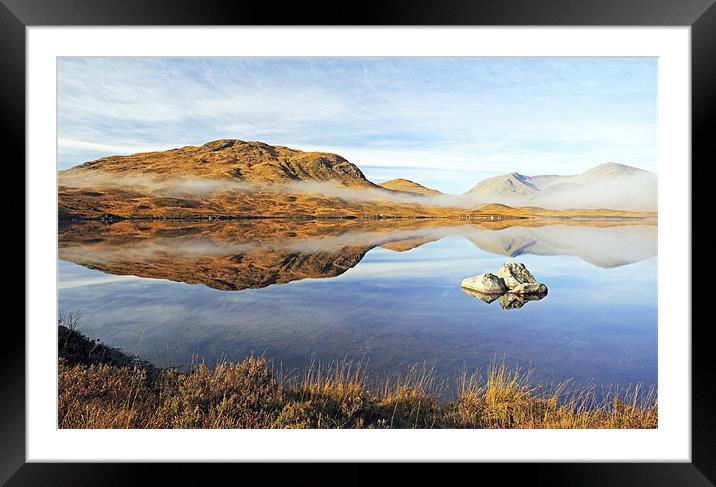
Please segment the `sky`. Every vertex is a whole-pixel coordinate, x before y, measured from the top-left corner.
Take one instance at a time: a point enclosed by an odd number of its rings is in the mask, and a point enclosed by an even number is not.
[[[254,140],[303,150],[336,152],[360,167],[368,179],[377,182],[402,177],[448,193],[463,193],[486,177],[513,172],[529,175],[550,174],[576,174],[604,162],[620,162],[657,173],[657,58],[60,58],[58,62],[58,166],[60,170],[100,157],[197,145],[223,138]]]

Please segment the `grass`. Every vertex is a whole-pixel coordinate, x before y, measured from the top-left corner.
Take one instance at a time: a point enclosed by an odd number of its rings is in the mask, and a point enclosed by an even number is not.
[[[439,400],[450,387],[449,383],[438,381],[433,369],[417,365],[404,374],[389,376],[379,383],[372,382],[364,364],[344,361],[326,365],[314,363],[298,374],[286,374],[277,370],[263,357],[250,357],[236,363],[226,362],[210,368],[201,363],[187,372],[156,368],[88,338],[67,323],[66,317],[60,327],[58,388],[59,392],[58,427],[63,428],[656,428],[658,424],[657,398],[654,390],[644,391],[637,387],[622,390],[611,388],[598,395],[595,387],[570,388],[568,382],[549,388],[531,385],[531,372],[508,368],[503,361],[495,361],[484,375],[463,373],[452,392],[455,399],[447,402]]]

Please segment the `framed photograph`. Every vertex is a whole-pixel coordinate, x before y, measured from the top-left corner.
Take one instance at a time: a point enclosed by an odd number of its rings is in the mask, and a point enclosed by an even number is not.
[[[132,483],[151,467],[119,464],[149,462],[185,482],[190,472],[175,463],[292,462],[446,462],[517,463],[515,472],[572,485],[713,485],[716,474],[708,341],[693,312],[691,278],[707,269],[692,270],[692,251],[708,257],[713,239],[692,236],[707,205],[706,153],[711,155],[716,11],[711,0],[591,2],[389,2],[316,16],[307,8],[157,0],[146,2],[1,0],[4,125],[9,181],[26,180],[7,189],[12,207],[26,201],[24,231],[11,224],[3,243],[24,275],[24,330],[8,324],[2,386],[0,481],[12,485]],[[352,466],[352,481],[366,480],[366,466]]]

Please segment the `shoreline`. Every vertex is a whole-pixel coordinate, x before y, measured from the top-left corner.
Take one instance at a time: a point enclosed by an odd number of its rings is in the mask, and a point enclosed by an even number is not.
[[[419,215],[413,216],[356,216],[352,215],[342,216],[325,216],[303,215],[281,216],[256,216],[234,215],[197,215],[175,216],[133,216],[127,217],[112,215],[97,217],[71,218],[58,218],[59,223],[70,222],[97,221],[134,221],[193,220],[209,221],[220,220],[232,221],[249,220],[343,220],[357,221],[364,220],[368,221],[383,220],[468,220],[491,221],[514,220],[527,220],[532,218],[524,216],[512,216],[506,217],[502,215],[470,216],[455,217],[451,216],[423,216]]]
[[[98,217],[64,218],[58,218],[59,223],[87,222],[154,221],[176,220],[185,221],[231,221],[254,220],[297,220],[301,221],[322,220],[374,221],[379,220],[416,220],[477,221],[579,221],[653,222],[657,223],[658,216],[636,216],[632,217],[624,216],[533,216],[486,214],[488,215],[454,217],[454,216],[367,216],[324,216],[304,215],[280,216],[214,215],[153,216],[132,216],[128,217],[113,215],[105,215]]]
[[[610,388],[599,400],[594,387],[570,389],[567,381],[550,388],[530,382],[530,372],[509,368],[502,362],[493,362],[484,378],[475,374],[458,377],[454,399],[441,402],[436,391],[440,386],[431,370],[413,368],[404,376],[387,377],[384,381],[373,384],[369,382],[366,367],[349,362],[313,366],[295,375],[277,372],[266,359],[250,356],[239,362],[222,362],[211,368],[201,364],[184,373],[172,368],[160,368],[86,336],[77,329],[78,317],[71,317],[58,325],[58,428],[140,428],[144,429],[191,428],[340,428],[399,429],[410,428],[531,429],[564,428],[653,429],[658,427],[658,403],[655,389],[643,391],[637,386],[623,390]]]

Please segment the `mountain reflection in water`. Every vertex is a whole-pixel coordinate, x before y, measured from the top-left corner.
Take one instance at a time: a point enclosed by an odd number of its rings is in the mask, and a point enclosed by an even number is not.
[[[59,259],[114,275],[128,275],[203,285],[215,289],[231,291],[263,287],[311,278],[329,278],[339,276],[357,265],[370,250],[378,246],[401,253],[450,236],[462,236],[484,252],[511,257],[528,254],[574,256],[601,268],[618,267],[652,257],[657,254],[655,225],[614,224],[609,226],[582,226],[558,224],[545,224],[541,226],[518,226],[511,222],[447,225],[439,220],[346,221],[342,220],[244,220],[216,222],[196,221],[124,221],[112,224],[89,222],[65,224],[59,230]],[[500,302],[504,309],[522,307],[526,300],[519,296],[514,299],[504,298]],[[483,271],[466,269],[466,274]]]

